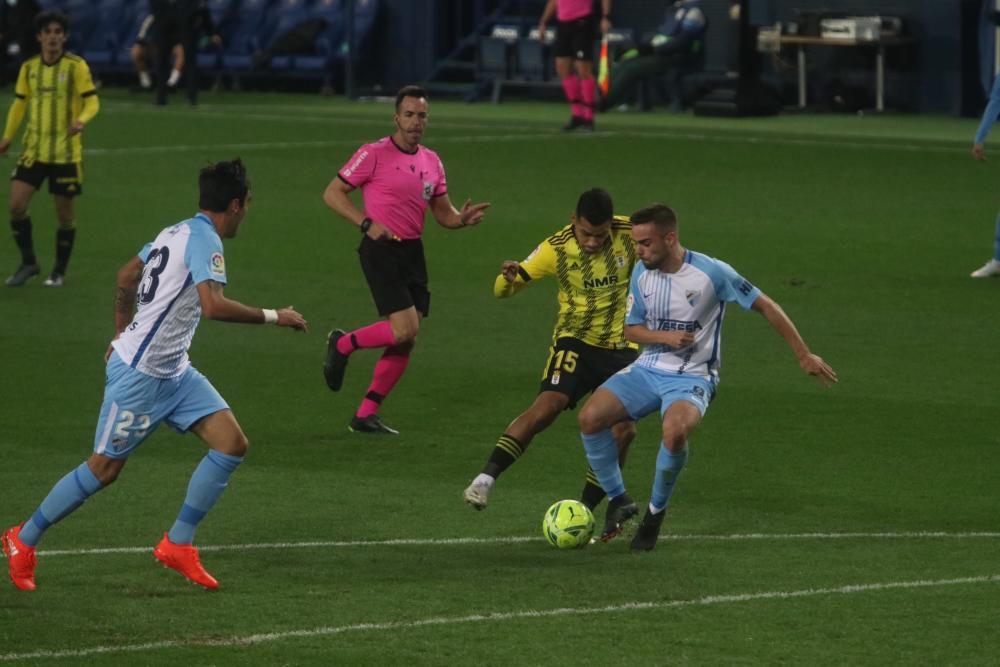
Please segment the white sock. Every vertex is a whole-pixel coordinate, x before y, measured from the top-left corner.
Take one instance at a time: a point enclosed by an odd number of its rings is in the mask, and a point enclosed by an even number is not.
[[[473,485],[479,484],[484,485],[491,489],[495,481],[495,478],[491,476],[484,473],[480,473],[473,481]]]
[[[176,68],[171,71],[167,83],[168,86],[173,87],[177,84],[181,76],[181,72]]]
[[[152,81],[149,73],[145,71],[139,73],[139,81],[142,88],[150,88],[152,84]]]

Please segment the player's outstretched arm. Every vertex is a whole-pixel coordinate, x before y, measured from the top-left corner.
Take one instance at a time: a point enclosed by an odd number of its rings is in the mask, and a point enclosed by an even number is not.
[[[119,269],[116,279],[116,290],[114,303],[115,329],[115,340],[131,321],[134,314],[138,287],[140,282],[144,265],[137,255]],[[104,357],[105,363],[109,359],[113,349],[109,343]]]
[[[520,278],[519,274],[521,267],[519,262],[511,260],[505,260],[502,265],[500,274],[496,277],[494,285],[494,296],[497,298],[507,298],[516,294],[525,288],[529,283]]]
[[[460,210],[456,210],[447,194],[431,199],[431,210],[436,220],[441,226],[451,229],[477,225],[483,220],[486,210],[492,205],[487,202],[472,204],[471,199],[467,199]]]
[[[225,297],[222,283],[210,280],[198,283],[197,288],[203,316],[209,319],[229,322],[263,324],[268,323],[303,331],[308,331],[308,325],[305,319],[291,307],[275,310],[247,306],[239,302]]]
[[[803,371],[812,376],[816,377],[818,381],[827,386],[837,382],[838,378],[836,372],[820,357],[811,352],[792,321],[778,304],[762,292],[752,305],[752,309],[764,316],[771,325],[785,340],[794,353]]]

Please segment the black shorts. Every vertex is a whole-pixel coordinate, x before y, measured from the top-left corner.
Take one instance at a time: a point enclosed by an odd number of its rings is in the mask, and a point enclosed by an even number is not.
[[[556,35],[554,47],[554,57],[567,57],[579,60],[593,62],[594,44],[598,32],[596,28],[594,15],[589,15],[584,17],[565,22],[557,21]]]
[[[565,394],[569,399],[568,409],[574,408],[579,400],[597,388],[613,375],[637,359],[638,352],[634,349],[611,350],[590,345],[578,339],[570,337],[561,337],[551,346],[539,392],[553,391]]]
[[[374,241],[365,234],[358,249],[361,265],[379,314],[384,316],[413,307],[425,317],[429,315],[430,294],[427,287],[428,280],[423,246],[421,239],[397,241]]]
[[[50,186],[48,191],[52,194],[71,198],[82,194],[82,163],[74,163],[60,164],[39,162],[22,156],[18,161],[14,171],[11,176],[11,180],[23,181],[31,185],[38,190],[47,178]]]

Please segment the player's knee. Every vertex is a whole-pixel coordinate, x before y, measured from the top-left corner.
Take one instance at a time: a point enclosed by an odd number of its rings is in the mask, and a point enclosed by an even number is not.
[[[118,477],[125,464],[126,459],[112,459],[108,457],[95,454],[88,461],[88,466],[93,474],[101,484],[103,488],[113,483]]]
[[[11,201],[8,208],[10,219],[15,220],[20,220],[26,217],[28,208],[27,205],[20,202]]]
[[[631,421],[618,423],[614,428],[613,433],[614,437],[619,450],[624,453],[628,448],[636,435],[635,423]]]
[[[580,412],[578,418],[578,422],[581,433],[589,435],[604,430],[603,417],[598,410],[590,406],[589,401]]]
[[[687,442],[688,430],[684,425],[671,423],[666,423],[663,428],[663,445],[672,453],[677,453],[685,448]]]
[[[417,324],[403,323],[393,323],[392,328],[396,347],[409,344],[411,347],[415,342],[419,328]]]
[[[232,456],[244,457],[248,451],[249,445],[249,439],[241,432],[235,436],[230,444],[228,451],[224,452]]]

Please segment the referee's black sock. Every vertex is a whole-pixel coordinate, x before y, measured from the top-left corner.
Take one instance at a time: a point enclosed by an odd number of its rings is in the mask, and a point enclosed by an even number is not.
[[[496,479],[505,470],[511,465],[523,454],[526,447],[519,440],[508,434],[504,433],[498,440],[482,472]]]
[[[76,227],[58,228],[56,236],[56,261],[53,269],[53,273],[61,275],[65,275],[70,257],[72,253],[76,232]]]
[[[22,264],[29,265],[37,264],[37,259],[33,249],[32,228],[30,216],[19,220],[11,220],[10,224],[15,241],[21,253],[22,260]]]

